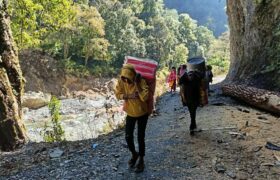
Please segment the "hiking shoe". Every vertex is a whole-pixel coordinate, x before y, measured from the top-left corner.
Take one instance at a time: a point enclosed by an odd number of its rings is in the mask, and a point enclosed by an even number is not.
[[[193,128],[195,129],[190,129],[190,134],[192,137],[195,133],[196,132],[201,132],[203,130],[200,128]]]
[[[137,152],[136,154],[133,154],[131,158],[128,162],[128,164],[130,168],[133,168],[136,163],[139,156]]]
[[[143,160],[139,160],[138,164],[136,166],[135,172],[138,173],[139,173],[143,172],[145,167],[144,162]]]
[[[193,136],[194,136],[194,130],[190,130],[190,135]]]

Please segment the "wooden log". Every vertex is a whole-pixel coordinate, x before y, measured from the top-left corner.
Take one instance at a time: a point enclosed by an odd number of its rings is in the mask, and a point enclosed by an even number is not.
[[[256,88],[243,85],[224,85],[222,88],[223,94],[234,97],[247,103],[258,108],[265,110],[274,114],[280,115],[280,93]]]

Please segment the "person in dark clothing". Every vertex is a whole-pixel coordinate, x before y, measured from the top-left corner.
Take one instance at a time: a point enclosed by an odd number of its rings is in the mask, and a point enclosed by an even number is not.
[[[191,119],[191,123],[189,128],[190,130],[190,135],[194,135],[194,133],[197,129],[196,120],[196,110],[199,105],[200,101],[200,87],[201,81],[203,77],[202,73],[195,71],[191,71],[187,73],[186,73],[180,78],[179,83],[182,89],[182,91],[181,95],[183,96],[182,99],[183,105],[188,107]]]

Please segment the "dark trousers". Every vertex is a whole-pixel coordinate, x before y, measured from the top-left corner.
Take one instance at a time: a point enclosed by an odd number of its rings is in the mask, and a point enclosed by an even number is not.
[[[144,156],[145,154],[145,133],[148,117],[148,115],[146,115],[138,117],[132,117],[127,115],[126,119],[125,134],[125,138],[129,149],[133,154],[137,152],[135,151],[134,138],[134,132],[136,121],[138,125],[138,136],[139,154],[140,156]]]
[[[197,128],[196,123],[196,113],[197,105],[193,103],[191,103],[187,104],[187,105],[190,115],[191,119],[190,130],[192,130],[196,128]]]

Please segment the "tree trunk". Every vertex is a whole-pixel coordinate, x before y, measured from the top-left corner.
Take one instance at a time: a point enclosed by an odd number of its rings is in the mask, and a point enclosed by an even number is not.
[[[279,28],[280,14],[280,0],[258,0],[260,1],[252,0],[227,0],[227,10],[230,33],[230,39],[231,63],[228,75],[226,80],[251,85],[258,88],[268,89],[275,91],[279,91],[280,87],[280,69],[279,60],[280,56],[279,54],[280,48],[279,44],[280,38]]]
[[[258,89],[253,87],[249,87],[244,85],[224,85],[222,88],[223,94],[228,95],[236,98],[246,102],[249,104],[254,106],[268,111],[275,114],[280,115],[280,93],[275,92],[262,89]]]
[[[21,99],[23,91],[23,79],[19,64],[17,52],[13,44],[13,41],[9,24],[9,20],[7,12],[7,1],[0,1],[0,60],[0,148],[6,151],[13,150],[21,145],[26,142],[25,128],[22,122],[22,118]]]

